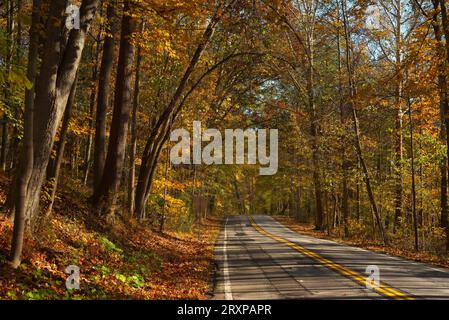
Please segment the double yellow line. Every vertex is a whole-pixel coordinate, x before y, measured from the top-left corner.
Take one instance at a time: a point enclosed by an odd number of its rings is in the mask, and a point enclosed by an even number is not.
[[[331,261],[323,257],[318,254],[292,242],[286,239],[272,234],[263,229],[258,225],[255,222],[251,216],[248,216],[251,224],[257,231],[264,235],[269,237],[274,240],[287,245],[296,251],[322,264],[328,268],[337,272],[342,275],[351,279],[364,287],[366,286],[367,277],[362,275],[347,268],[341,265]],[[379,286],[374,286],[373,290],[387,297],[398,300],[414,300],[413,298],[393,288],[386,284],[381,282]]]

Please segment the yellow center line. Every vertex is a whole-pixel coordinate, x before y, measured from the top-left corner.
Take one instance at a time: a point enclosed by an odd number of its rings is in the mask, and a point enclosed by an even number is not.
[[[248,216],[252,227],[262,234],[267,236],[274,240],[287,245],[296,251],[300,253],[317,261],[330,269],[334,270],[342,275],[351,279],[362,286],[366,286],[367,277],[345,267],[321,256],[318,254],[292,242],[286,239],[272,234],[268,232],[255,223],[255,222],[251,216]],[[373,290],[385,296],[398,300],[414,300],[414,298],[407,295],[393,288],[385,283],[381,282],[379,286],[373,286]]]

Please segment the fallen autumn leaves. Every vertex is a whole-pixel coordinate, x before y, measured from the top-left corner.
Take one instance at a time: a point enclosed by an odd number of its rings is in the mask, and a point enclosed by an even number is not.
[[[75,199],[71,191],[61,193],[54,214],[35,239],[27,239],[24,261],[18,270],[12,270],[5,266],[9,248],[12,224],[2,216],[0,220],[0,299],[162,299],[206,299],[209,295],[213,256],[213,244],[219,229],[218,221],[207,219],[202,222],[201,242],[193,235],[196,233],[180,233],[168,232],[164,234],[153,232],[150,228],[132,220],[125,223],[116,221],[113,227],[103,223],[93,222],[87,218],[88,208]],[[67,276],[63,269],[72,264],[79,266],[81,270],[81,287],[79,291],[70,292],[64,287]],[[5,188],[1,187],[3,199]]]

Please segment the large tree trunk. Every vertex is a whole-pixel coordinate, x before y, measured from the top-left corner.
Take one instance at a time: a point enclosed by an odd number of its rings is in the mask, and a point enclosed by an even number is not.
[[[121,181],[125,156],[129,122],[132,106],[132,97],[131,93],[132,83],[132,69],[135,51],[135,47],[131,41],[131,36],[136,30],[136,19],[130,14],[132,1],[124,1],[124,13],[122,19],[122,26],[117,74],[116,79],[116,86],[114,102],[114,109],[109,141],[108,151],[105,164],[103,176],[100,183],[95,190],[92,200],[95,208],[103,213],[114,213]]]
[[[99,74],[98,91],[96,117],[95,139],[94,146],[94,157],[93,172],[94,188],[98,188],[103,174],[106,154],[107,112],[109,102],[112,83],[112,74],[114,58],[115,47],[114,30],[115,32],[114,23],[115,9],[113,4],[109,4],[107,10],[107,19],[106,36],[103,47],[102,59]]]
[[[20,264],[25,228],[26,203],[27,191],[27,187],[32,170],[33,164],[33,124],[34,102],[34,85],[37,72],[37,64],[39,41],[38,25],[39,21],[41,0],[33,0],[33,7],[32,20],[29,32],[29,47],[28,58],[27,77],[33,86],[25,92],[24,129],[23,145],[21,153],[20,170],[18,171],[17,186],[13,188],[17,190],[15,202],[15,214],[13,234],[13,238],[11,248],[11,264],[13,268],[17,268]]]
[[[28,218],[31,219],[38,209],[40,192],[45,176],[46,169],[53,146],[55,136],[65,110],[67,102],[78,68],[90,24],[95,15],[99,0],[84,0],[80,8],[81,22],[80,30],[73,29],[70,33],[67,44],[61,52],[62,40],[61,31],[64,21],[66,2],[53,0],[51,4],[49,21],[46,32],[47,36],[41,69],[36,88],[34,123],[34,166],[28,189],[29,193],[28,208]],[[54,21],[61,21],[61,25],[54,24]]]
[[[76,90],[77,84],[77,79],[75,79],[70,93],[61,127],[60,132],[60,137],[59,141],[57,145],[56,157],[53,161],[49,163],[48,170],[48,175],[47,180],[52,184],[51,189],[50,203],[49,204],[45,216],[47,217],[51,214],[55,199],[57,189],[59,181],[59,176],[60,170],[64,155],[64,151],[67,138],[68,129],[70,121],[72,115],[72,111],[75,99]]]
[[[46,29],[46,39],[40,73],[36,83],[35,110],[33,117],[33,160],[30,178],[27,186],[20,186],[19,189],[26,188],[24,196],[18,197],[16,208],[25,207],[26,215],[22,215],[22,209],[20,214],[15,216],[18,223],[25,219],[29,225],[38,210],[41,190],[46,174],[47,167],[57,130],[63,116],[67,102],[78,68],[84,46],[85,40],[100,0],[83,0],[80,10],[81,29],[71,31],[66,45],[62,51],[63,39],[61,31],[65,23],[64,18],[67,1],[53,0],[50,5],[49,18]],[[18,226],[18,230],[13,239],[13,265],[20,265],[20,260],[23,237],[22,226]],[[25,157],[21,166],[28,168],[30,159]],[[25,128],[29,125],[29,119],[25,117]]]

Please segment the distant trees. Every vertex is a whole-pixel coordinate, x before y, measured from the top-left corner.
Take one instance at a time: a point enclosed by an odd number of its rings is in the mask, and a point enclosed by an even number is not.
[[[316,99],[316,79],[315,52],[317,8],[318,2],[306,1],[299,2],[296,6],[292,3],[290,7],[282,8],[285,12],[279,11],[276,7],[270,6],[279,16],[289,29],[290,33],[289,40],[292,44],[291,48],[296,61],[302,63],[305,69],[301,72],[305,73],[304,79],[299,80],[293,79],[296,83],[303,80],[306,84],[305,93],[296,85],[299,94],[305,94],[309,110],[312,153],[313,178],[315,198],[315,228],[321,231],[324,227],[324,215],[321,165],[320,144],[320,118],[318,112]],[[293,74],[289,76],[292,78],[297,76]]]
[[[445,90],[447,80],[442,77],[441,50],[434,51],[432,36],[427,37],[423,29],[431,17],[443,25],[445,8],[441,10],[429,2],[415,2],[416,6],[400,1],[382,1],[374,5],[378,9],[371,12],[368,5],[339,1],[330,3],[305,1],[283,6],[267,3],[273,14],[284,24],[287,31],[274,33],[273,38],[283,37],[286,45],[275,52],[282,66],[279,73],[283,93],[291,107],[285,109],[292,110],[298,107],[310,118],[309,123],[318,125],[320,141],[316,149],[314,130],[308,136],[311,157],[305,157],[292,146],[283,152],[293,153],[291,162],[305,161],[309,170],[299,169],[297,174],[302,176],[299,188],[309,193],[279,206],[288,208],[287,212],[308,221],[313,213],[316,229],[321,227],[329,232],[341,232],[346,236],[360,232],[357,226],[363,225],[364,232],[375,233],[387,244],[389,236],[397,243],[396,231],[411,237],[412,247],[417,250],[426,246],[423,242],[438,242],[438,231],[430,237],[428,219],[435,219],[435,210],[425,204],[425,195],[420,187],[433,180],[424,169],[435,170],[435,162],[426,158],[429,151],[423,144],[423,140],[428,138],[435,122],[440,135],[445,137]],[[439,177],[441,210],[437,219],[443,228],[447,219],[447,172],[447,156],[439,153],[434,155],[442,162]],[[313,91],[307,88],[307,60],[311,51],[304,49],[308,33],[315,28],[322,32],[315,39],[314,67],[312,72],[315,76]],[[319,168],[323,209],[317,201],[317,177],[313,150],[318,150]],[[423,60],[425,56],[439,63],[439,76]],[[421,115],[441,111],[441,120],[434,118],[430,124]],[[307,21],[308,15],[300,12],[317,5],[313,22]],[[314,121],[314,109],[310,107],[310,91],[315,97],[317,116]],[[331,24],[336,32],[336,37],[327,33]],[[433,101],[431,97],[434,92],[439,92],[439,101]],[[339,123],[333,118],[336,107],[340,116]],[[299,130],[303,134],[305,122],[298,121]],[[375,28],[368,27],[367,20],[374,20]],[[365,190],[360,188],[360,176],[364,179]],[[314,193],[314,204],[311,200],[311,189]],[[385,107],[395,111],[394,117]],[[284,162],[285,168],[289,168],[290,162]],[[433,83],[439,83],[438,91]],[[337,173],[335,166],[342,168]],[[339,144],[334,140],[339,136]],[[291,202],[300,201],[299,205]],[[281,182],[274,187],[279,188]]]
[[[446,1],[432,0],[432,7],[433,11],[430,15],[420,7],[422,13],[431,21],[436,41],[436,54],[438,73],[437,77],[441,122],[440,135],[442,142],[446,147],[446,154],[441,161],[441,186],[440,201],[441,213],[440,226],[445,229],[446,237],[446,250],[449,250],[449,220],[448,197],[449,167],[448,163],[449,155],[449,107],[448,78],[447,67],[449,60],[449,45],[442,41],[444,33],[445,37],[449,36],[449,31],[447,14]]]
[[[356,103],[357,99],[357,87],[354,79],[353,48],[347,17],[347,5],[345,0],[341,0],[341,9],[345,47],[345,57],[344,59],[347,71],[347,86],[349,91],[349,95],[347,103],[349,107],[349,112],[351,113],[354,131],[354,136],[356,153],[358,157],[362,172],[372,212],[373,212],[380,235],[385,245],[388,245],[388,240],[384,230],[384,226],[382,221],[372,185],[371,178],[362,148],[360,123],[357,111],[357,107]]]

